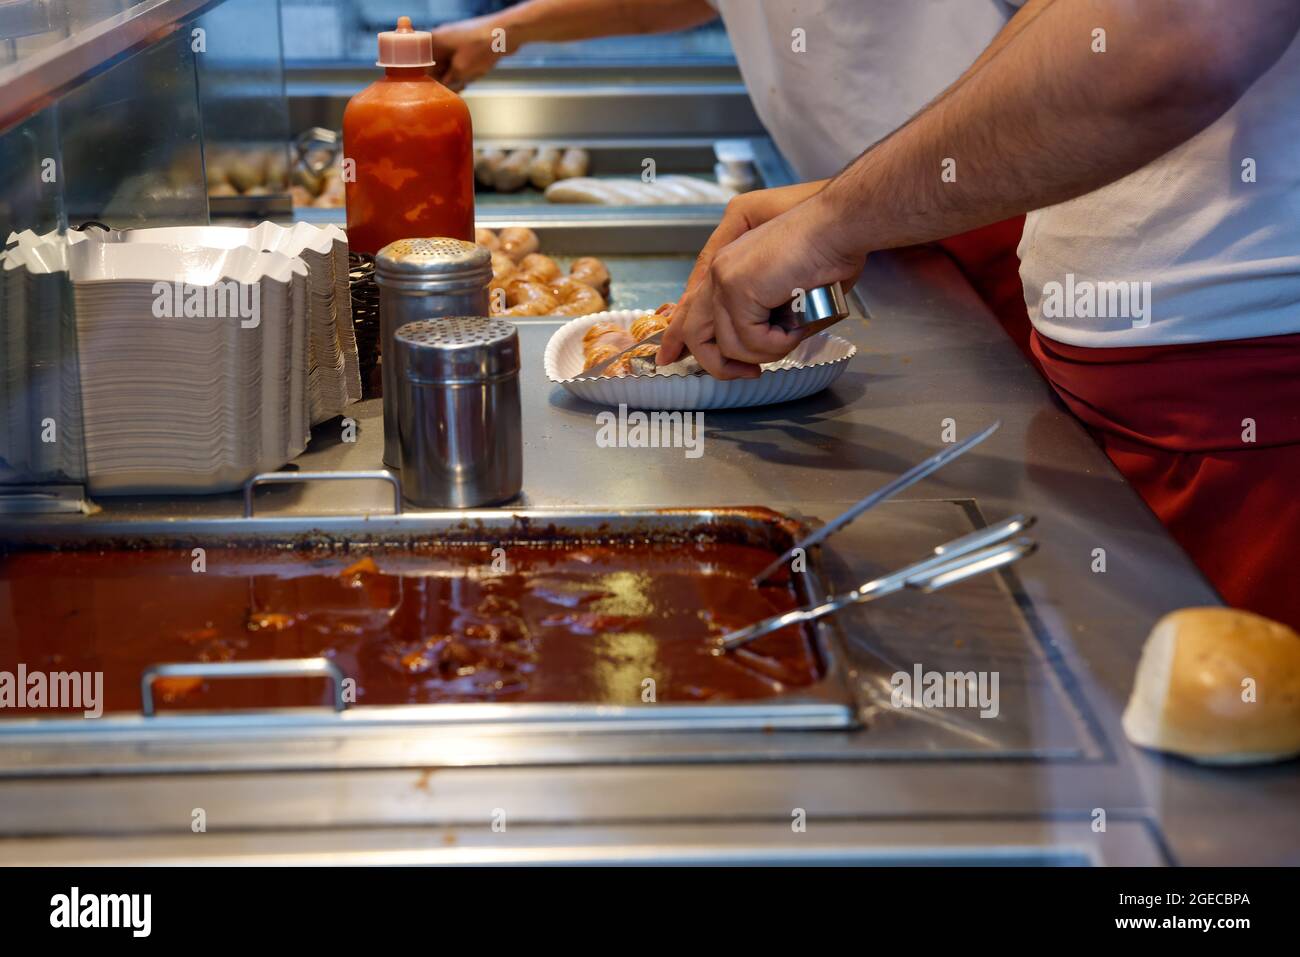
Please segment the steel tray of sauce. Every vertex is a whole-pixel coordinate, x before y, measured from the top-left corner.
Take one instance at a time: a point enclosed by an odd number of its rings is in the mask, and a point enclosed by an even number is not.
[[[141,672],[157,663],[327,657],[355,682],[356,705],[434,704],[447,702],[702,703],[765,700],[817,683],[825,666],[811,633],[799,627],[772,634],[738,653],[717,656],[713,639],[731,628],[795,607],[803,598],[790,583],[754,589],[748,580],[775,556],[771,547],[737,541],[504,542],[493,544],[277,547],[223,543],[206,549],[205,569],[197,572],[191,547],[84,547],[60,550],[19,550],[0,556],[0,598],[7,591],[8,614],[0,613],[0,671],[102,671],[104,712],[139,712]],[[323,679],[224,680],[167,677],[156,680],[154,694],[164,710],[315,706],[329,700]]]

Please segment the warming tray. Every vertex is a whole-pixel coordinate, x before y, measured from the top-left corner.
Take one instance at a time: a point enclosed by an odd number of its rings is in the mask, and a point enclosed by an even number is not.
[[[475,144],[477,149],[496,148],[508,152],[517,149],[536,149],[550,145],[586,149],[591,157],[591,166],[587,175],[594,178],[641,178],[647,160],[653,160],[656,174],[694,176],[716,184],[714,167],[718,160],[719,141],[711,138],[693,139],[587,139],[550,141],[543,139],[478,139]],[[480,217],[498,215],[509,209],[523,207],[529,216],[580,212],[584,215],[616,218],[629,212],[671,215],[702,209],[698,206],[607,206],[549,202],[541,191],[528,184],[520,191],[503,193],[480,186],[476,186],[475,203]],[[733,142],[743,143],[752,156],[753,189],[777,187],[790,184],[794,178],[769,140],[765,138],[742,138]],[[703,204],[717,215],[719,204]]]
[[[476,149],[535,149],[550,146],[584,148],[592,158],[588,175],[595,178],[640,178],[643,174],[645,160],[653,160],[656,174],[685,175],[716,183],[715,168],[720,140],[713,138],[558,138],[477,138]],[[514,192],[499,192],[476,184],[475,197],[477,219],[500,218],[559,218],[575,216],[619,221],[631,214],[677,219],[703,213],[716,222],[721,216],[722,204],[642,206],[611,206],[548,202],[542,191],[528,185]],[[208,196],[212,219],[293,215],[294,219],[343,222],[343,206],[293,206],[287,191],[262,195]],[[753,189],[778,187],[791,184],[795,178],[769,139],[762,137],[737,137],[729,141],[743,145],[752,156]]]
[[[364,553],[421,543],[458,544],[521,544],[558,540],[598,543],[744,541],[777,552],[791,545],[800,532],[799,524],[765,508],[591,511],[548,510],[441,512],[385,516],[325,518],[286,517],[103,523],[90,528],[73,524],[37,527],[16,522],[0,530],[5,543],[0,549],[0,574],[5,553],[28,549],[125,547],[193,549],[248,545],[326,546]],[[80,718],[15,718],[0,720],[0,738],[50,733],[83,735],[127,731],[190,736],[253,729],[335,729],[426,724],[506,727],[515,730],[774,730],[847,728],[855,726],[856,714],[834,625],[822,623],[809,632],[820,666],[818,680],[809,686],[761,700],[647,704],[494,703],[346,706],[336,699],[336,708],[287,708],[228,711],[159,711],[154,716],[116,711],[93,721]],[[799,602],[817,601],[825,593],[815,571],[794,575],[794,586]],[[11,589],[0,590],[0,627],[15,627]]]

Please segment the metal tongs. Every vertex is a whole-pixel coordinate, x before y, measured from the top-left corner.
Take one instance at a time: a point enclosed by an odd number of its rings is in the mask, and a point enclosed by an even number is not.
[[[1002,420],[997,420],[990,426],[961,442],[943,449],[865,497],[841,514],[790,547],[753,578],[753,584],[761,585],[777,572],[798,551],[804,552],[821,542],[867,511],[920,481],[981,443],[999,429]]]
[[[1032,553],[1037,547],[1033,540],[1018,536],[1031,527],[1036,519],[1018,515],[936,547],[929,556],[890,574],[872,580],[851,591],[828,599],[819,604],[791,611],[726,634],[719,639],[717,654],[725,653],[762,636],[789,626],[814,621],[853,605],[864,604],[906,589],[930,593],[981,574],[1005,567]]]

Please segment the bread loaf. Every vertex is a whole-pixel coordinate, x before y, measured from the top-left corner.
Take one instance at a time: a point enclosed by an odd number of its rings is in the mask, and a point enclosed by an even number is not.
[[[1285,760],[1300,753],[1300,635],[1286,626],[1252,613],[1224,608],[1187,608],[1168,614],[1157,623],[1144,646],[1138,666],[1133,691],[1122,719],[1125,733],[1134,744],[1182,755],[1204,763],[1250,763]]]
[[[681,175],[664,175],[649,183],[638,178],[626,177],[602,179],[583,177],[559,180],[546,189],[545,195],[548,202],[606,205],[723,205],[734,196],[733,192],[703,179]]]

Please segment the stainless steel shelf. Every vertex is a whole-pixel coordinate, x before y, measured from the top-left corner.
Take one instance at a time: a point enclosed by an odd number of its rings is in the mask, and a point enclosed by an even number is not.
[[[474,85],[463,94],[471,113],[475,134],[480,139],[532,139],[567,140],[591,137],[643,137],[648,129],[658,137],[730,137],[767,135],[741,82],[676,82],[660,78],[661,82],[630,85],[610,83],[488,81]],[[303,78],[286,77],[292,129],[305,129],[316,125],[339,129],[348,99],[374,78],[373,71],[364,82],[353,71]]]

